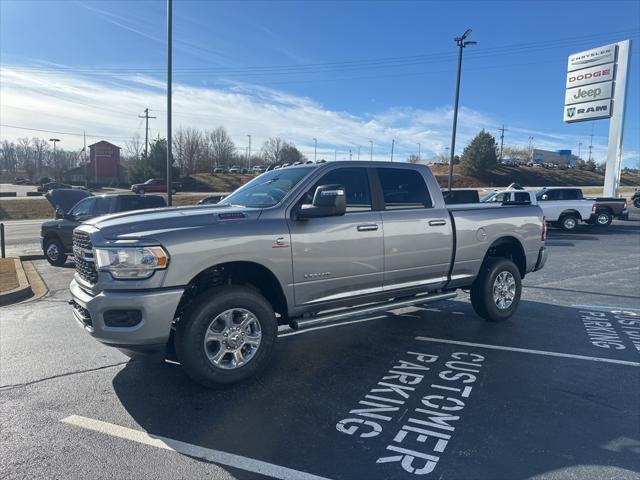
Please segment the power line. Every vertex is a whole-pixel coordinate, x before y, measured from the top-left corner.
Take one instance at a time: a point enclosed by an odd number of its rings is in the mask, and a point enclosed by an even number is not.
[[[63,135],[81,136],[85,135],[83,133],[69,132],[54,131],[42,129],[19,126],[4,124],[0,124],[0,127],[10,128],[30,131],[34,131],[47,133],[51,133]],[[130,138],[128,137],[117,136],[97,135],[92,135],[88,134],[85,136],[92,138],[105,138],[118,139],[125,140]]]

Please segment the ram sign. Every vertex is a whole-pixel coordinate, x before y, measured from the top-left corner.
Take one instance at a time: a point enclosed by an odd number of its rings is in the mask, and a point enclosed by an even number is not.
[[[568,59],[564,108],[564,121],[568,123],[607,118],[612,116],[615,77],[616,73],[616,60],[617,44],[612,44],[569,55]]]

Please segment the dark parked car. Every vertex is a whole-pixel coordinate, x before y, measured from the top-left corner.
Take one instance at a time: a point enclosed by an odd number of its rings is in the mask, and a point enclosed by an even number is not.
[[[443,189],[442,192],[446,205],[464,204],[471,203],[479,203],[480,201],[479,192],[474,189],[468,189],[446,190]]]
[[[52,182],[45,183],[38,187],[37,190],[39,192],[47,192],[51,190],[58,189],[70,189],[73,187],[70,185],[54,181]]]
[[[59,266],[64,265],[68,254],[72,254],[72,230],[84,221],[99,216],[113,213],[164,207],[166,203],[163,197],[155,195],[141,196],[131,194],[94,196],[89,192],[78,189],[56,189],[48,192],[45,196],[55,209],[57,219],[44,222],[41,227],[42,248],[46,258],[52,265]]]
[[[139,184],[133,184],[131,187],[131,191],[135,193],[142,194],[153,192],[166,192],[166,179],[150,179],[143,183]],[[171,194],[175,194],[183,186],[178,182],[172,182]]]
[[[16,185],[29,185],[30,183],[28,179],[21,177],[15,177],[13,183]]]

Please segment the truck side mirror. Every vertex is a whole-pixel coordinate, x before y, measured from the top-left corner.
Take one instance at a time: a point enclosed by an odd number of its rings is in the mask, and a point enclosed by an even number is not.
[[[546,201],[544,200],[548,200],[548,196],[547,194],[543,194],[541,198],[541,200]]]
[[[297,212],[297,217],[302,219],[311,218],[335,216],[342,216],[346,211],[346,192],[343,186],[336,184],[330,185],[317,186],[313,199],[312,204],[303,204]]]

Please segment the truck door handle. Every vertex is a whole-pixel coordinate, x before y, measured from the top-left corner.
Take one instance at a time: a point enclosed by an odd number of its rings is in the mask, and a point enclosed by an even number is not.
[[[446,221],[443,219],[439,219],[437,220],[429,220],[429,222],[428,222],[430,226],[441,226],[446,225]]]
[[[358,225],[357,228],[358,231],[374,231],[378,230],[378,225],[376,224],[361,224],[363,225]]]

